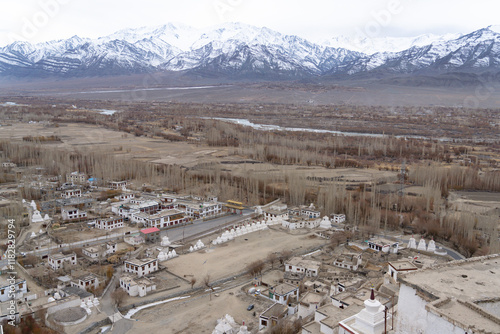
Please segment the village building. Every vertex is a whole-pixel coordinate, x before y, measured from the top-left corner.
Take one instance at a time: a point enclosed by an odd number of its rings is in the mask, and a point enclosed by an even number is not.
[[[319,308],[321,304],[325,299],[326,294],[322,294],[314,292],[306,292],[299,302],[298,306],[298,310],[297,314],[299,318],[305,318],[313,313]]]
[[[399,274],[403,274],[418,270],[418,267],[414,265],[414,264],[407,260],[402,260],[400,261],[394,261],[388,262],[388,274],[397,282],[398,273]]]
[[[283,281],[292,285],[298,286],[299,284],[303,282],[306,276],[306,273],[301,271],[302,272],[297,272],[285,271]]]
[[[106,230],[111,230],[124,227],[124,221],[122,217],[116,217],[112,216],[114,217],[96,219],[95,224],[95,228]]]
[[[70,221],[86,219],[87,217],[87,212],[86,212],[74,207],[65,207],[61,209],[61,215],[63,220],[66,221]]]
[[[218,215],[222,214],[222,204],[215,202],[208,202],[190,203],[184,202],[183,204],[179,203],[179,207],[184,207],[187,215],[195,219],[212,217]]]
[[[65,175],[67,176],[66,177],[66,182],[69,182],[73,184],[85,184],[87,180],[87,176],[85,173],[81,173],[81,172],[76,171]]]
[[[99,247],[97,246],[93,246],[91,247],[87,247],[82,249],[82,254],[88,257],[92,260],[96,260],[99,259],[99,258],[102,253]]]
[[[48,263],[50,267],[54,270],[62,269],[65,263],[69,263],[71,265],[76,265],[77,263],[77,256],[73,251],[72,253],[66,254],[58,253],[54,254],[50,254],[48,257]]]
[[[82,197],[82,193],[81,189],[77,188],[74,188],[70,189],[66,189],[61,192],[61,197],[65,199],[73,198]]]
[[[109,181],[108,184],[109,188],[119,190],[125,190],[128,184],[128,182],[126,181]]]
[[[337,224],[341,224],[345,222],[346,221],[346,217],[345,214],[332,214],[331,217],[332,223]]]
[[[280,204],[278,205],[273,205],[263,210],[264,217],[267,221],[269,219],[282,220],[287,220],[289,217],[287,208],[286,204]]]
[[[135,194],[131,192],[125,192],[115,197],[116,198],[120,201],[126,202],[131,200],[135,198]]]
[[[15,163],[11,162],[2,162],[2,168],[14,168],[18,166]]]
[[[301,334],[334,334],[338,333],[339,327],[339,322],[346,318],[355,314],[361,310],[362,306],[358,305],[354,305],[344,308],[340,308],[331,304],[327,304],[322,306],[315,310],[314,315],[314,319],[310,322],[303,325]]]
[[[158,228],[167,228],[173,226],[179,225],[188,221],[189,220],[185,217],[185,213],[182,211],[174,209],[169,210],[163,210],[158,212],[154,214],[142,213],[137,213],[132,215],[132,220],[137,223],[141,223],[146,226]]]
[[[451,262],[398,276],[398,281],[400,285],[397,318],[397,324],[396,333],[426,333],[430,334],[447,333],[500,333],[500,302],[498,296],[500,296],[500,285],[492,282],[498,282],[499,254]]]
[[[381,251],[385,253],[397,253],[399,250],[399,242],[395,242],[383,239],[377,239],[375,240],[370,240],[366,241],[368,248],[376,251],[379,252]]]
[[[300,257],[292,257],[284,263],[286,272],[298,273],[303,272],[308,277],[315,277],[318,275],[321,264],[321,262],[312,260],[306,260]]]
[[[112,205],[112,212],[116,214],[125,219],[130,220],[135,223],[137,222],[132,219],[135,214],[144,213],[153,214],[160,210],[161,206],[159,202],[155,200],[139,200],[133,199],[128,203],[119,203]]]
[[[298,302],[299,294],[299,287],[291,285],[287,283],[283,283],[269,289],[269,298],[280,304],[287,305],[292,302]]]
[[[263,312],[259,317],[259,331],[265,328],[271,328],[277,325],[280,320],[286,318],[288,314],[288,308],[286,305],[275,303],[270,307]]]
[[[99,280],[96,275],[92,274],[86,274],[77,278],[73,281],[71,282],[71,286],[76,287],[83,290],[93,289],[97,289],[99,285]]]
[[[106,253],[108,254],[112,254],[116,253],[117,249],[117,243],[113,241],[110,241],[105,244],[106,248]]]
[[[140,277],[147,275],[156,271],[158,271],[158,260],[151,258],[147,258],[143,259],[133,259],[124,261],[124,270],[125,272],[134,274]]]
[[[137,296],[142,297],[146,296],[148,292],[155,291],[156,289],[156,284],[150,279],[143,277],[138,279],[133,277],[129,275],[122,275],[120,279],[120,287],[125,291],[132,297]]]
[[[159,242],[161,237],[160,236],[160,231],[159,229],[155,227],[151,227],[151,228],[144,229],[140,231],[140,236],[142,236],[144,238],[145,242],[154,243]]]
[[[342,254],[336,257],[336,258],[333,263],[333,265],[338,267],[355,271],[359,269],[358,268],[362,263],[362,254],[360,253],[349,253],[347,254]]]
[[[18,278],[16,278],[14,282],[7,280],[8,276],[2,275],[0,278],[0,303],[6,302],[14,299],[17,300],[21,300],[26,293],[28,293],[26,280]]]

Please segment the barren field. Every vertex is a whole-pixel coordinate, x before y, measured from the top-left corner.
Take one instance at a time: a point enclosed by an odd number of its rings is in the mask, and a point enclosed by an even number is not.
[[[197,278],[199,283],[208,273],[212,280],[224,278],[245,271],[248,264],[256,260],[264,260],[269,253],[290,250],[294,252],[303,252],[310,248],[324,244],[325,240],[320,238],[314,237],[312,233],[305,230],[298,232],[292,233],[276,230],[279,227],[272,227],[271,229],[247,234],[221,245],[215,246],[211,245],[208,249],[181,256],[163,263],[171,272],[182,277],[185,275],[192,275]]]
[[[304,231],[290,233],[282,231],[276,226],[272,229],[251,233],[219,246],[211,246],[206,250],[184,255],[162,263],[170,271],[179,276],[192,275],[197,279],[196,286],[203,286],[203,278],[209,273],[211,280],[229,277],[244,271],[247,265],[256,260],[264,259],[269,253],[287,250],[300,253],[310,248],[324,244],[326,240],[311,236],[312,232]],[[219,296],[212,294],[211,301],[209,295],[199,296],[190,299],[172,302],[141,311],[132,317],[137,320],[131,332],[142,332],[146,331],[168,333],[211,333],[216,325],[216,320],[228,314],[235,318],[236,323],[244,323],[255,329],[258,325],[258,317],[253,317],[253,313],[246,310],[249,304],[254,304],[257,316],[273,303],[263,298],[257,298],[242,292],[241,286],[220,292],[214,290]],[[231,285],[232,280],[220,287],[222,290],[227,285]],[[271,279],[276,276],[274,270]]]
[[[0,139],[9,139],[20,142],[24,136],[59,136],[62,141],[44,145],[59,149],[85,151],[113,151],[116,156],[125,159],[134,159],[146,161],[153,161],[161,163],[191,166],[201,162],[215,161],[220,157],[227,157],[227,149],[195,145],[184,142],[170,142],[163,140],[146,137],[135,137],[126,133],[83,124],[64,124],[58,127],[47,127],[41,124],[32,124],[22,123],[0,128]]]
[[[451,204],[455,206],[459,211],[468,211],[481,214],[489,212],[493,210],[500,210],[500,197],[498,193],[490,192],[478,192],[458,191],[456,192],[451,192],[449,200]]]

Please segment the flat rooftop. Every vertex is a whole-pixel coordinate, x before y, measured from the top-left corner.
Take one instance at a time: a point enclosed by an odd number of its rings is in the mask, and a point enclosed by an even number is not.
[[[494,282],[499,282],[500,266],[500,254],[490,256],[467,259],[467,260],[454,261],[422,270],[402,275],[402,282],[408,285],[420,288],[428,292],[437,297],[452,297],[473,300],[487,298],[494,296],[500,296],[500,284],[491,284]]]
[[[429,311],[452,322],[459,324],[461,328],[474,328],[474,332],[495,333],[500,333],[500,318],[486,309],[482,307],[481,301],[500,296],[499,274],[500,270],[500,254],[455,261],[402,275],[400,282],[417,290],[433,296],[436,300],[426,305]]]
[[[141,266],[145,264],[149,263],[153,261],[156,261],[156,259],[150,258],[146,258],[142,259],[132,259],[123,261],[126,263],[129,263],[134,265]]]
[[[412,263],[406,260],[403,260],[399,261],[393,261],[389,262],[389,265],[396,270],[399,271],[417,270],[419,268]]]

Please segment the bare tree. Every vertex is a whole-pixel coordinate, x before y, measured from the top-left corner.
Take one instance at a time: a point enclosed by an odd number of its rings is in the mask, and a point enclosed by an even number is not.
[[[269,253],[266,259],[271,265],[272,269],[274,269],[274,264],[278,259],[278,257],[276,253],[272,252],[270,253]]]
[[[117,307],[120,307],[123,303],[124,299],[126,298],[127,294],[123,289],[119,288],[110,294],[112,299],[115,303]]]
[[[204,277],[203,281],[204,285],[208,288],[210,289],[210,301],[211,299],[211,294],[214,290],[213,285],[212,287],[211,279],[209,274],[208,274]]]
[[[247,265],[247,269],[250,274],[254,276],[255,276],[262,273],[262,269],[263,270],[265,265],[263,261],[261,260],[257,260]]]
[[[190,281],[191,287],[192,290],[195,284],[196,284],[197,280],[195,277],[192,277]]]
[[[285,250],[281,252],[280,257],[279,255],[280,264],[284,264],[285,262],[286,261],[291,258],[292,254],[293,253],[289,250]]]

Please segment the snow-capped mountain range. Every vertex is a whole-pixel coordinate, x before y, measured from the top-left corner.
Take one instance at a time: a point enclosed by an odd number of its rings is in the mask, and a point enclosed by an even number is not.
[[[202,30],[179,24],[168,24],[163,26],[121,30],[111,35],[95,39],[82,38],[75,36],[68,39],[35,44],[16,42],[0,49],[0,75],[33,77],[54,75],[61,76],[86,76],[137,73],[157,71],[194,71],[201,74],[205,73],[234,76],[290,76],[295,77],[333,75],[348,75],[371,72],[400,74],[427,71],[443,72],[500,69],[500,26],[490,26],[465,35],[424,35],[413,38],[381,38],[349,39],[342,37],[333,38],[323,43],[315,43],[297,36],[282,34],[272,30],[239,23],[228,23],[213,28]]]

